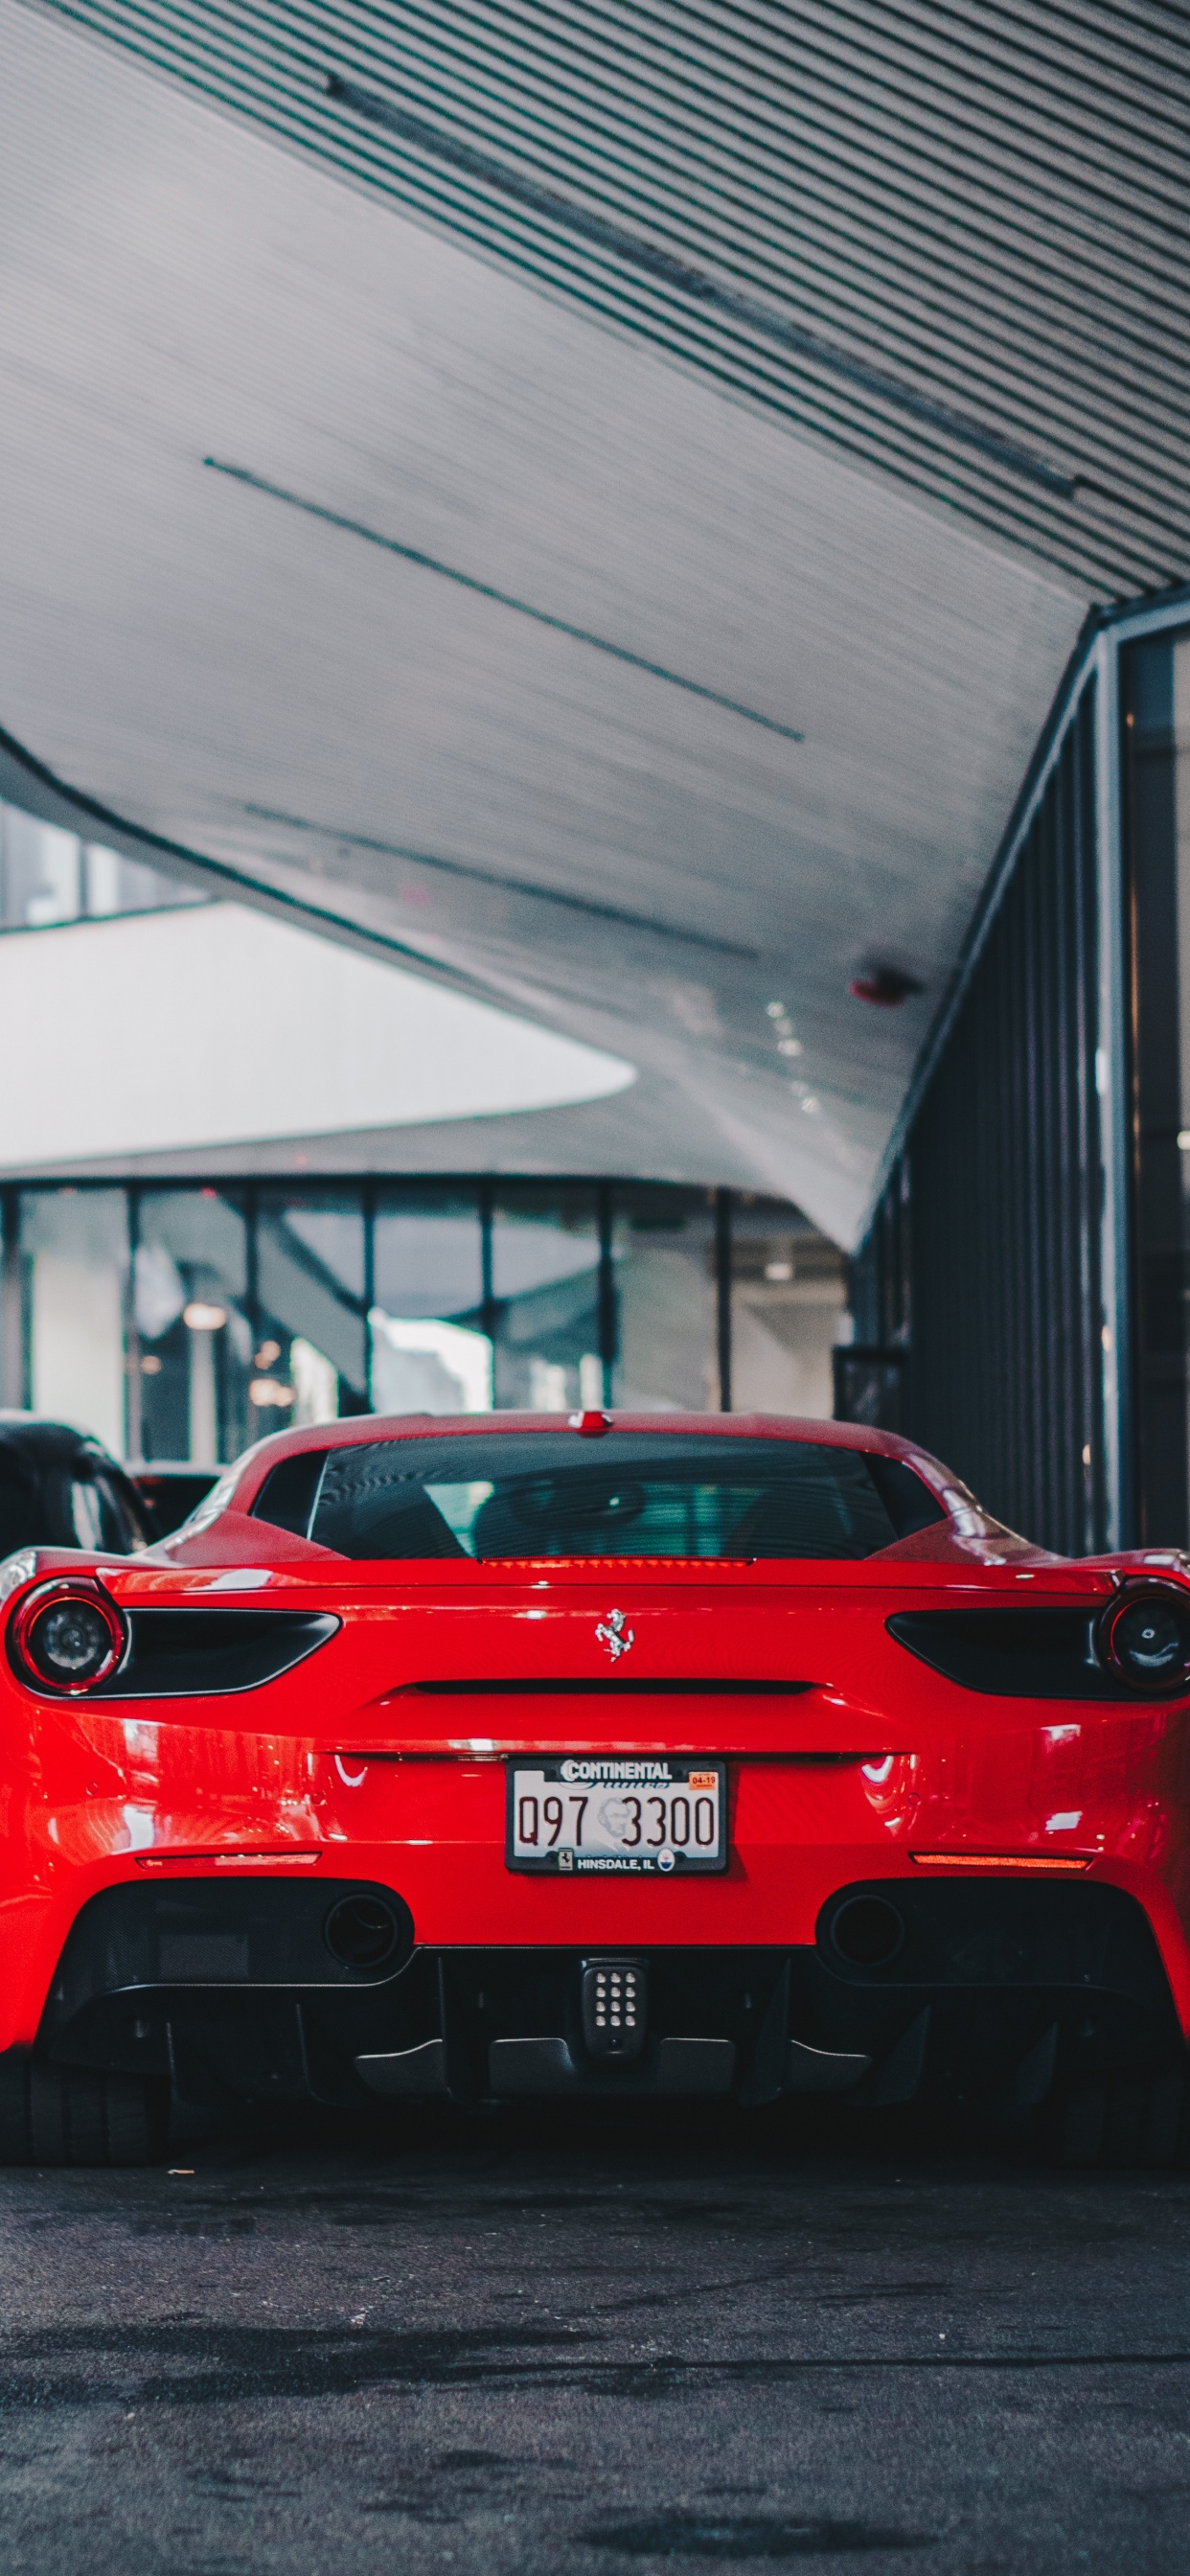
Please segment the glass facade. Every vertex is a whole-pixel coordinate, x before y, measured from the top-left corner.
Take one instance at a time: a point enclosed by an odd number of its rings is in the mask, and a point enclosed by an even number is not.
[[[495,1402],[499,1407],[554,1412],[601,1407],[606,1397],[601,1299],[604,1294],[598,1187],[594,1184],[512,1186],[502,1183],[491,1210],[491,1321]]]
[[[235,1456],[256,1433],[248,1402],[253,1373],[254,1337],[249,1288],[248,1232],[243,1204],[230,1192],[205,1188],[137,1191],[130,1203],[133,1290],[128,1337],[127,1439],[134,1454],[210,1465]]]
[[[125,1346],[130,1333],[129,1286],[131,1252],[123,1192],[115,1189],[22,1191],[16,1215],[16,1300],[19,1322],[14,1334],[17,1383],[7,1398],[36,1411],[80,1422],[119,1454],[125,1441]]]
[[[490,1295],[484,1291],[489,1239],[476,1186],[405,1186],[380,1184],[369,1201],[369,1275],[367,1304],[370,1334],[370,1400],[377,1411],[467,1412],[489,1410],[493,1400]]]
[[[626,1184],[615,1191],[612,1230],[615,1293],[615,1335],[612,1392],[614,1402],[629,1410],[719,1410],[726,1391],[721,1384],[718,1273],[721,1202],[711,1193],[662,1185]]]
[[[202,893],[102,845],[87,842],[70,832],[0,801],[0,930],[28,930],[207,901]]]
[[[794,1208],[740,1194],[603,1180],[535,1182],[476,1179],[10,1185],[0,1189],[0,1401],[64,1418],[98,1434],[117,1456],[207,1467],[230,1461],[264,1432],[368,1411],[442,1414],[510,1408],[557,1414],[611,1403],[636,1411],[750,1409],[829,1416],[832,1342],[844,1337],[842,1256]]]
[[[742,1195],[733,1202],[731,1232],[731,1397],[736,1411],[771,1410],[816,1417],[829,1416],[833,1406],[832,1345],[841,1337],[846,1294],[835,1247],[821,1238],[798,1211],[784,1204]]]
[[[312,1423],[368,1409],[369,1344],[366,1295],[366,1229],[359,1191],[314,1187],[261,1189],[249,1199],[254,1249],[252,1281],[253,1376],[247,1393],[258,1431],[291,1423]]]

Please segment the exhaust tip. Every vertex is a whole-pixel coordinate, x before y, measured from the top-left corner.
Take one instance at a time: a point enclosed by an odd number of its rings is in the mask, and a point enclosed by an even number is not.
[[[394,1907],[381,1896],[363,1893],[342,1898],[329,1911],[324,1927],[324,1938],[333,1956],[345,1967],[358,1970],[381,1968],[396,1954],[402,1940],[402,1926]]]
[[[830,1940],[838,1955],[852,1967],[875,1968],[887,1965],[901,1948],[906,1933],[903,1919],[897,1907],[886,1898],[874,1895],[863,1895],[846,1899],[834,1915],[830,1927]]]

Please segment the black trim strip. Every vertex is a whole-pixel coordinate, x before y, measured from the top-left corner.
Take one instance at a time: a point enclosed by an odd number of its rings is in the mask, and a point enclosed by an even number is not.
[[[4,774],[5,762],[68,808],[68,815],[39,813],[36,804],[28,807],[40,820],[64,822],[64,828],[79,832],[81,821],[99,822],[108,838],[127,847],[125,854],[136,857],[145,851],[181,862],[187,875],[204,879],[226,899],[242,898],[256,909],[296,920],[321,936],[339,937],[362,952],[377,952],[407,960],[418,972],[451,990],[468,993],[493,1008],[509,1007],[495,986],[450,965],[433,953],[327,905],[294,893],[228,861],[214,858],[121,816],[95,796],[65,780],[0,725],[0,792],[10,802],[20,802],[20,791],[11,795]]]
[[[633,233],[624,225],[580,206],[559,192],[363,86],[333,72],[326,75],[327,95],[351,112],[390,131],[429,156],[459,170],[576,235],[621,258],[671,288],[750,327],[931,426],[940,429],[1067,501],[1085,486],[1086,477],[1061,473],[1009,440],[969,418],[771,310],[754,297],[719,283],[689,262]]]
[[[313,835],[334,844],[398,858],[405,863],[492,887],[495,891],[553,905],[591,917],[751,962],[760,961],[760,950],[638,913],[627,908],[570,893],[552,886],[510,876],[459,859],[391,843],[373,836],[318,823],[312,819],[246,802],[242,810],[252,818]]]
[[[204,466],[346,533],[350,533],[375,546],[550,629],[718,707],[787,740],[801,743],[805,734],[719,691],[659,664],[645,656],[545,610],[346,515],[282,487],[248,469],[207,455]]]
[[[619,1678],[612,1675],[587,1678],[434,1679],[400,1685],[386,1696],[386,1706],[396,1700],[419,1697],[480,1697],[573,1696],[656,1697],[666,1696],[789,1697],[802,1695],[817,1686],[811,1681],[799,1680],[709,1677]]]

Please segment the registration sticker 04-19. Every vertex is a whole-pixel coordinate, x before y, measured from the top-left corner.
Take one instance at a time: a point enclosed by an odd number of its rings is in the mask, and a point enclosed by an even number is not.
[[[578,1753],[508,1762],[506,1861],[510,1870],[562,1875],[644,1875],[669,1877],[726,1870],[726,1763],[720,1758],[663,1755],[626,1757]]]

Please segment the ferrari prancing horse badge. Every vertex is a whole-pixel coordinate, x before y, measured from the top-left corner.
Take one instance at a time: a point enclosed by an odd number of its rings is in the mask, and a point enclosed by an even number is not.
[[[598,1623],[595,1631],[596,1639],[607,1646],[613,1663],[630,1650],[634,1642],[634,1630],[626,1627],[625,1614],[618,1609],[613,1609],[608,1615],[607,1621]]]

